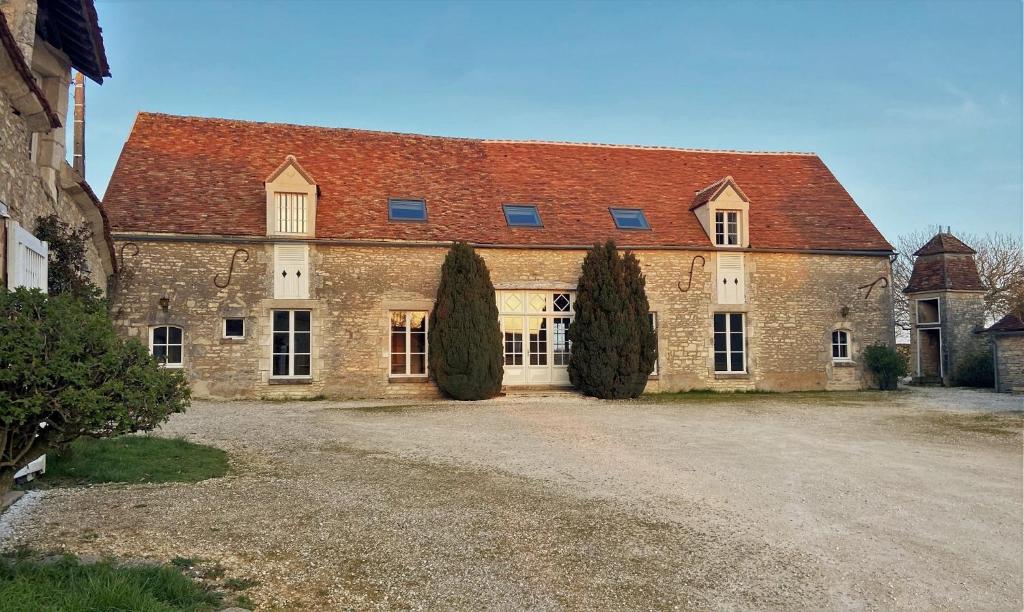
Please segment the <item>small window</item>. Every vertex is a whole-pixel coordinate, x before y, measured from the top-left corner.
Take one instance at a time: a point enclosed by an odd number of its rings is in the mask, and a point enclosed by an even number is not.
[[[941,322],[939,298],[930,298],[928,299],[921,299],[916,301],[917,319],[917,324],[936,324]]]
[[[842,330],[836,330],[832,332],[832,357],[834,361],[850,361],[849,336],[849,332]]]
[[[649,230],[650,226],[642,210],[640,209],[614,208],[609,210],[618,229],[636,230]]]
[[[650,376],[658,376],[658,370],[657,348],[658,330],[658,320],[656,312],[649,312],[648,317],[654,333],[655,339],[656,355],[654,365]]]
[[[301,193],[276,193],[277,215],[277,232],[284,234],[302,234],[307,232],[307,218],[306,195]]]
[[[739,246],[740,241],[739,238],[740,231],[739,226],[739,211],[717,211],[715,214],[715,244],[721,246]]]
[[[224,338],[244,338],[245,334],[244,329],[244,319],[240,318],[226,318],[224,321]]]
[[[427,376],[427,328],[428,322],[427,311],[391,311],[390,350],[391,359],[390,368],[390,374],[394,377]]]
[[[310,376],[311,370],[311,312],[307,310],[273,310],[272,315],[272,376],[280,378],[305,378]]]
[[[427,219],[425,201],[421,200],[389,199],[388,204],[389,221],[412,222],[425,222]]]
[[[537,207],[533,205],[504,205],[503,210],[508,226],[535,227],[541,227],[542,225]]]
[[[158,326],[151,328],[150,347],[151,353],[164,368],[182,368],[183,342],[183,332],[180,327],[172,326]]]
[[[715,372],[724,373],[745,373],[745,354],[744,317],[743,313],[714,313],[714,366]]]

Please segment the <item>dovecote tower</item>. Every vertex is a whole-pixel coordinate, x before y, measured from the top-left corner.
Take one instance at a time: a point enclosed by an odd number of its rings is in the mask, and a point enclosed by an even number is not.
[[[914,254],[916,258],[909,284],[904,290],[909,300],[911,328],[911,359],[910,368],[916,379],[922,382],[939,382],[950,385],[953,370],[964,356],[983,348],[984,339],[975,333],[983,325],[985,315],[984,290],[974,258],[976,251],[948,232],[939,232]]]

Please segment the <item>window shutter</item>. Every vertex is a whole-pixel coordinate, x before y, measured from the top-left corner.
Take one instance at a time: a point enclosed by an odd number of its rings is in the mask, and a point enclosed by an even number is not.
[[[743,265],[743,253],[719,253],[717,259],[717,269],[718,303],[723,304],[745,304],[745,283]]]
[[[308,246],[303,244],[274,245],[274,299],[307,299],[309,295],[309,277]]]
[[[45,293],[48,288],[48,243],[39,240],[16,222],[10,221],[9,229],[8,262],[8,277],[11,290],[18,287],[37,288]]]

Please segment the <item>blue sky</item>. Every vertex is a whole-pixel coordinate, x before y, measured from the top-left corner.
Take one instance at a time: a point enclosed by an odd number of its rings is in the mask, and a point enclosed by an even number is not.
[[[962,232],[1022,231],[1022,7],[1020,2],[845,2],[541,3],[505,2],[399,3],[172,1],[96,1],[113,76],[101,88],[90,84],[87,110],[88,180],[102,194],[137,110],[484,138],[562,140],[724,149],[816,151],[888,238],[938,223]]]

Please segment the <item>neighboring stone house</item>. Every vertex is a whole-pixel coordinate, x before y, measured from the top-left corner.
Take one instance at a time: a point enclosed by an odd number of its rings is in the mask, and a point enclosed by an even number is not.
[[[1024,392],[1024,321],[1016,314],[1010,313],[985,330],[985,334],[991,337],[994,363],[995,381],[995,387],[997,391],[1019,393]]]
[[[115,269],[113,245],[100,202],[84,178],[84,144],[81,135],[76,139],[76,168],[66,161],[65,140],[72,67],[97,83],[110,74],[92,0],[0,0],[0,279],[0,287],[30,286],[46,289],[47,245],[32,235],[38,217],[54,214],[76,228],[86,223],[94,234],[86,250],[93,281],[103,290]],[[79,108],[77,130],[84,133],[84,108]],[[76,99],[84,102],[84,83],[80,78]]]
[[[904,290],[910,306],[911,336],[911,371],[918,382],[952,383],[953,372],[962,359],[973,353],[987,349],[984,338],[978,335],[985,319],[985,288],[980,278],[974,257],[975,251],[951,234],[939,232],[915,253],[916,258],[908,285]]]
[[[582,258],[593,243],[610,239],[635,252],[642,264],[658,340],[658,363],[647,390],[724,389],[852,389],[868,384],[859,355],[866,344],[894,344],[889,245],[817,155],[800,153],[754,153],[627,146],[464,139],[140,113],[137,117],[104,197],[121,260],[121,282],[112,310],[123,332],[142,339],[168,367],[184,367],[198,397],[270,397],[435,395],[428,378],[427,326],[444,256],[453,240],[471,242],[485,259],[494,281],[504,341],[505,383],[508,388],[567,385],[568,331]]]

